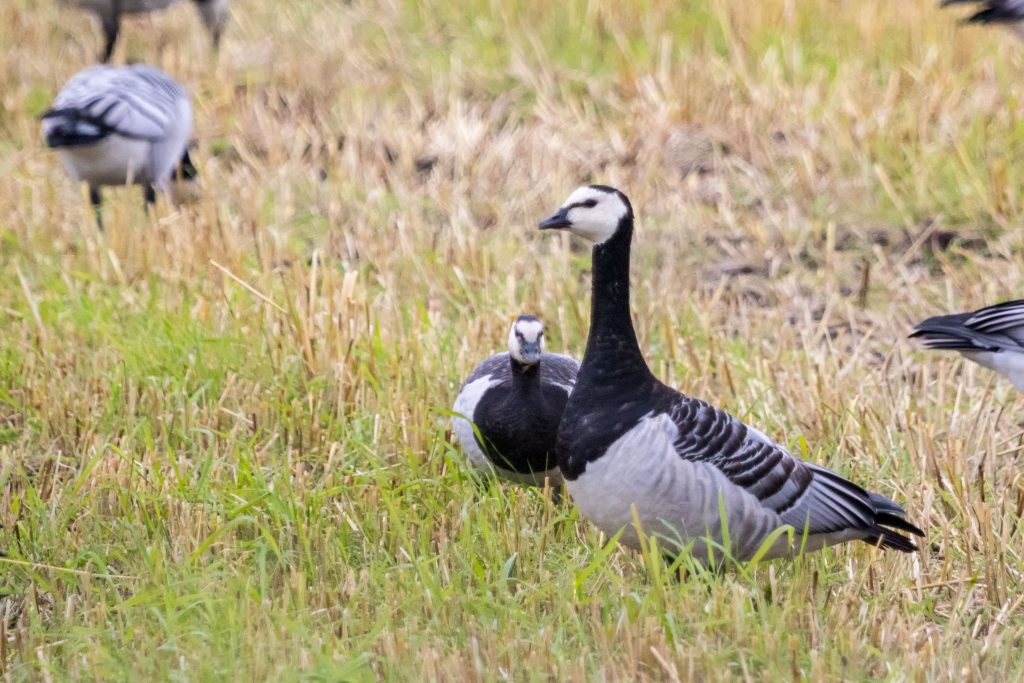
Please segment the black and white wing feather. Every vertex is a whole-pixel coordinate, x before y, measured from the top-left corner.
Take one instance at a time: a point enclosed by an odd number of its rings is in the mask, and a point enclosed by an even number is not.
[[[975,23],[1015,23],[1024,21],[1024,0],[944,0],[940,5],[944,7],[952,5],[969,4],[973,5],[978,9],[965,21]]]
[[[918,324],[910,337],[922,338],[927,348],[960,351],[1024,352],[1024,300],[1014,300],[971,312],[932,317]]]
[[[554,384],[564,389],[567,394],[571,393],[575,383],[579,369],[579,363],[574,359],[566,355],[544,352],[541,358],[541,365],[542,381],[546,384]]]
[[[886,526],[921,536],[924,532],[904,520],[904,510],[887,498],[869,492],[825,468],[800,461],[760,432],[744,424],[729,414],[702,401],[678,393],[669,414],[679,431],[674,446],[678,455],[684,459],[712,464],[733,484],[743,489],[799,532],[806,529],[809,536],[855,533],[860,532],[862,540],[905,551],[913,551],[916,545],[909,539]]]
[[[476,381],[485,378],[490,378],[496,381],[506,381],[510,378],[509,357],[509,353],[499,353],[489,357],[475,367],[465,382],[464,386],[471,384]]]
[[[98,65],[83,70],[73,76],[60,91],[51,108],[42,117],[47,144],[52,147],[71,146],[94,143],[112,134],[138,140],[161,141],[181,129],[183,109],[190,115],[190,98],[184,88],[159,69],[144,65],[121,67]]]
[[[575,383],[580,364],[570,357],[560,354],[544,352],[541,357],[540,365],[544,383],[552,383],[563,387],[569,393]],[[464,387],[484,378],[489,378],[497,382],[511,381],[510,357],[507,351],[491,356],[476,366],[464,383]]]

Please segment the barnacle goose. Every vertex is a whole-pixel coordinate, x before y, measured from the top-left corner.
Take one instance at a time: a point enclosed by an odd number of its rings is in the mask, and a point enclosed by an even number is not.
[[[116,66],[96,65],[76,73],[59,92],[51,108],[41,116],[46,145],[57,150],[64,167],[73,178],[88,183],[90,198],[99,218],[100,186],[142,184],[146,202],[155,202],[155,189],[167,191],[178,174],[184,180],[194,180],[198,174],[189,157],[187,146],[192,127],[192,104],[187,91],[163,71],[147,65]]]
[[[910,338],[921,338],[928,349],[956,350],[968,359],[996,372],[1009,380],[1018,391],[1024,392],[1024,300],[1013,300],[970,312],[938,316],[927,319],[916,326]]]
[[[459,392],[454,404],[454,432],[475,469],[496,473],[500,478],[520,483],[542,486],[547,478],[554,487],[562,482],[555,458],[555,437],[565,404],[574,384],[579,364],[567,356],[545,352],[543,326],[539,319],[531,315],[521,315],[512,324],[508,338],[509,352],[490,356],[474,369]]]
[[[599,184],[578,188],[558,211],[540,223],[540,229],[564,229],[593,242],[592,319],[585,354],[558,431],[557,458],[567,489],[583,515],[607,534],[622,532],[621,541],[636,548],[640,542],[632,511],[645,533],[656,535],[663,548],[673,552],[691,542],[694,560],[716,564],[726,556],[740,561],[752,559],[772,532],[788,524],[795,529],[795,545],[781,532],[762,557],[779,557],[855,539],[907,552],[917,549],[913,541],[899,531],[923,536],[921,530],[904,519],[904,509],[886,497],[867,491],[823,467],[802,462],[762,433],[712,405],[673,390],[654,377],[642,356],[631,319],[629,292],[630,246],[635,218],[628,198],[617,189]]]
[[[1001,24],[1011,29],[1019,38],[1024,39],[1024,0],[943,0],[940,5],[944,7],[952,5],[969,4],[975,5],[975,12],[964,21],[971,23],[994,24]]]
[[[67,4],[92,12],[100,21],[105,37],[105,46],[100,60],[106,63],[110,59],[119,33],[121,15],[145,13],[164,9],[181,0],[62,0]],[[211,35],[215,50],[219,45],[220,39],[228,18],[229,0],[193,0],[202,21]]]

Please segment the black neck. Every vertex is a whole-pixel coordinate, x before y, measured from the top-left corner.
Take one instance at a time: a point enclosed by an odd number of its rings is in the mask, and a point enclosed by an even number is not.
[[[522,363],[514,359],[510,359],[510,363],[512,372],[512,384],[517,393],[525,392],[540,387],[539,376],[539,363],[529,364]]]
[[[580,374],[581,382],[585,375],[588,380],[622,386],[625,382],[644,381],[653,378],[640,350],[630,313],[630,287],[629,282],[630,248],[633,226],[632,217],[626,217],[622,222],[615,235],[604,243],[596,245],[593,250],[592,304],[590,332]]]

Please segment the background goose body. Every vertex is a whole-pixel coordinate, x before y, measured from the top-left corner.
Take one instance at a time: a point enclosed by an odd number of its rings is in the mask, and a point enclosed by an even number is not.
[[[162,10],[182,0],[64,0],[65,4],[88,11],[95,15],[100,22],[104,32],[105,40],[104,50],[100,57],[103,62],[109,61],[114,49],[119,32],[121,16],[127,14],[138,14]],[[218,44],[228,17],[229,0],[192,0],[216,47]]]
[[[927,348],[958,351],[966,358],[996,372],[1009,380],[1018,391],[1024,392],[1024,300],[1014,300],[970,312],[932,317],[918,324],[911,337],[922,338]]]
[[[532,316],[520,316],[512,326],[509,339],[510,351],[491,356],[477,366],[466,381],[456,399],[453,410],[458,416],[453,419],[455,433],[473,466],[482,471],[492,471],[503,479],[521,483],[542,486],[546,477],[554,484],[562,482],[555,456],[555,438],[564,407],[574,384],[579,365],[575,360],[563,355],[543,352],[543,329],[540,321]]]
[[[752,558],[771,533],[783,525],[793,525],[798,536],[795,547],[783,536],[767,550],[766,557],[789,555],[802,546],[809,551],[848,540],[861,540],[905,551],[916,549],[911,540],[893,528],[919,535],[923,532],[903,519],[903,510],[891,500],[864,490],[827,469],[800,461],[761,433],[719,409],[671,389],[653,377],[640,352],[629,312],[629,261],[633,217],[628,200],[617,190],[602,185],[579,188],[555,215],[541,223],[541,229],[566,229],[595,241],[591,329],[577,381],[559,427],[557,445],[559,464],[568,489],[581,513],[609,535],[622,531],[621,541],[633,547],[640,543],[633,516],[634,507],[642,528],[677,548],[691,542],[696,560],[720,559],[727,529],[730,556],[740,561]]]
[[[1024,0],[943,0],[942,6],[969,4],[974,6],[975,12],[965,20],[970,23],[995,24],[1001,24],[1011,29],[1018,38],[1024,39]]]
[[[61,89],[50,108],[42,117],[42,128],[47,145],[57,150],[64,167],[74,179],[88,183],[93,203],[99,204],[99,187],[131,183],[145,186],[147,200],[153,200],[153,187],[165,191],[179,165],[184,178],[190,179],[197,175],[186,152],[192,128],[192,105],[187,91],[163,71],[146,65],[119,67],[97,65],[78,72]]]

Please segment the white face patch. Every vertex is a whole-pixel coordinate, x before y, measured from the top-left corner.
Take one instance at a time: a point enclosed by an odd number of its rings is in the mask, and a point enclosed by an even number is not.
[[[510,330],[508,341],[510,354],[518,363],[530,364],[538,362],[544,349],[543,325],[540,320],[533,318],[520,318],[515,321]]]
[[[570,232],[596,243],[603,243],[614,235],[622,218],[628,214],[628,208],[617,193],[599,190],[588,186],[582,186],[573,192],[562,206],[568,208],[567,216],[571,224],[568,228]]]
[[[538,320],[517,320],[514,328],[522,337],[525,342],[535,343],[539,341],[543,332],[543,324]]]

